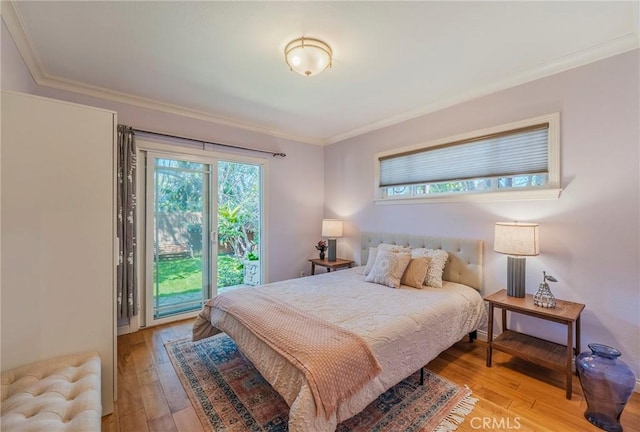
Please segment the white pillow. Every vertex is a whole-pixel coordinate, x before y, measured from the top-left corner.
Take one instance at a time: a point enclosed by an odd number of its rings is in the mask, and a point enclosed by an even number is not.
[[[365,278],[365,281],[384,285],[395,288],[399,287],[402,276],[411,259],[411,253],[396,253],[382,249],[383,250],[378,250],[374,265],[369,273]]]
[[[411,259],[401,279],[401,285],[405,285],[420,289],[424,287],[424,281],[426,277],[431,259],[432,258],[424,256]]]
[[[443,272],[448,259],[448,254],[445,250],[437,249],[416,248],[411,251],[412,258],[424,256],[432,258],[423,284],[429,286],[436,288],[443,288],[442,278]]]
[[[369,274],[374,265],[378,250],[376,247],[371,247],[369,248],[368,259],[365,268],[363,272],[365,276]]]
[[[383,243],[376,247],[370,247],[369,250],[368,259],[363,272],[365,276],[369,274],[374,265],[378,250],[385,250],[396,253],[410,253],[411,251],[410,247],[405,247],[397,245],[387,244]]]

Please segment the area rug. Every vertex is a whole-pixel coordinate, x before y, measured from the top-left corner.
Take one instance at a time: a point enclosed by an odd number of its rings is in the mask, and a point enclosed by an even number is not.
[[[189,338],[165,343],[169,356],[205,430],[219,432],[278,432],[287,431],[289,409],[286,403],[253,366],[239,351],[233,341],[225,333],[193,343]],[[425,384],[421,387],[417,372],[382,394],[358,415],[338,425],[336,431],[371,432],[401,432],[454,431],[478,400],[471,397],[470,388],[459,386],[425,369]]]

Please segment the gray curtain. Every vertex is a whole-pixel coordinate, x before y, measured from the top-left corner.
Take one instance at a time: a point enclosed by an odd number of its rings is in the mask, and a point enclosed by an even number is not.
[[[118,183],[117,200],[117,235],[119,243],[119,259],[117,269],[117,319],[131,317],[138,314],[138,296],[136,284],[136,274],[137,270],[136,255],[137,246],[136,235],[136,173],[137,167],[135,137],[133,128],[118,124],[118,154],[117,167],[118,171],[117,178]]]

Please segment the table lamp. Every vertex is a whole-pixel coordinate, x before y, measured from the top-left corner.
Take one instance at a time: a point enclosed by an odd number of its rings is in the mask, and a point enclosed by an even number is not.
[[[336,252],[336,238],[343,236],[343,224],[342,220],[334,219],[323,219],[322,224],[322,237],[328,237],[328,261],[333,262],[337,261]]]
[[[532,223],[504,222],[497,222],[495,226],[494,251],[508,255],[507,268],[507,295],[513,297],[525,297],[525,288],[526,256],[534,256],[539,254],[538,228],[538,224]]]

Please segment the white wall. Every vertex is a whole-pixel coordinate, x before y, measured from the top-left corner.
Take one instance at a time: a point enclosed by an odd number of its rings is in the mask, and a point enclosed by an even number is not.
[[[319,146],[295,142],[253,132],[133,106],[39,86],[32,79],[3,22],[2,23],[2,89],[19,91],[116,111],[118,115],[118,123],[142,129],[198,138],[211,141],[286,152],[287,158],[270,158],[267,189],[267,209],[268,259],[267,280],[272,281],[298,277],[301,271],[310,272],[310,266],[307,259],[315,256],[314,244],[320,237],[321,222],[323,215],[324,174],[323,155],[324,149]]]
[[[506,257],[492,251],[493,227],[496,221],[534,221],[540,224],[541,255],[527,258],[527,293],[535,293],[545,270],[560,281],[551,287],[556,297],[587,304],[582,316],[582,349],[587,350],[587,343],[600,342],[622,350],[623,358],[640,378],[640,264],[639,89],[639,52],[634,51],[481,98],[327,147],[325,154],[325,207],[327,213],[345,218],[347,238],[338,241],[342,253],[359,259],[358,246],[360,231],[381,230],[393,232],[479,238],[485,241],[484,296],[506,286]],[[549,113],[561,112],[562,177],[563,193],[558,200],[489,203],[469,203],[374,205],[374,153]],[[523,318],[514,323],[520,329],[561,342],[566,339],[566,326]]]

